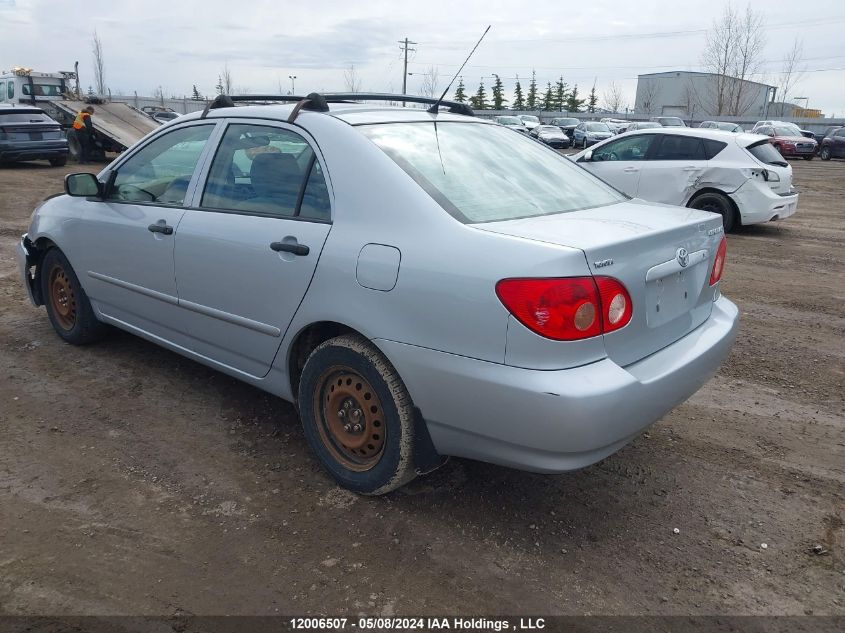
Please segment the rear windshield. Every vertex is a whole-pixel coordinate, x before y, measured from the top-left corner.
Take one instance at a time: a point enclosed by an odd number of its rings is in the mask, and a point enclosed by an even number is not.
[[[522,125],[523,121],[515,116],[503,116],[497,118],[496,121],[501,124],[506,125]]]
[[[767,140],[761,140],[754,144],[747,147],[747,151],[753,155],[756,159],[765,164],[770,164],[782,166],[787,166],[787,164],[778,150]]]
[[[358,128],[390,157],[448,212],[463,223],[479,223],[548,215],[607,205],[623,201],[625,197],[561,155],[522,135],[516,135],[502,127],[477,123],[449,122],[421,122],[368,125]]]
[[[45,84],[35,84],[32,86],[34,89],[34,96],[61,96],[61,85]],[[23,95],[32,96],[33,92],[29,84],[25,83],[22,88]]]
[[[663,117],[657,120],[664,126],[673,126],[684,127],[685,125],[683,121],[679,118],[675,117]]]
[[[605,132],[609,132],[611,130],[606,123],[599,122],[599,123],[585,123],[585,129],[589,131]]]
[[[572,125],[577,125],[581,122],[577,119],[573,118],[561,118],[553,120],[553,124],[560,126],[567,125],[567,126]]]
[[[42,112],[39,111],[25,112],[5,113],[0,110],[0,124],[21,123],[55,123],[51,118]]]

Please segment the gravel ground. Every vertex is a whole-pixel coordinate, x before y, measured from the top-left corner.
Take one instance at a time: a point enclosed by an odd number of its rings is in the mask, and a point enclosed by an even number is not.
[[[0,613],[11,614],[505,614],[845,614],[845,421],[845,315],[845,243],[844,162],[793,161],[796,185],[802,190],[798,214],[785,222],[746,228],[730,236],[723,291],[742,308],[741,332],[729,360],[705,387],[618,454],[590,468],[561,476],[541,476],[459,459],[385,498],[360,498],[333,485],[310,456],[292,406],[132,336],[117,331],[97,347],[75,348],[62,343],[50,328],[45,312],[28,305],[15,265],[14,247],[36,202],[59,189],[64,175],[78,167],[0,166]]]

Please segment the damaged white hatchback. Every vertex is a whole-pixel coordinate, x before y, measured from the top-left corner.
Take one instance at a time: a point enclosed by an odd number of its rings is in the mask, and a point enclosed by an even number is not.
[[[792,168],[770,143],[768,137],[755,134],[731,133],[719,130],[695,128],[652,128],[619,135],[572,156],[577,163],[627,195],[649,201],[689,207],[713,212],[722,215],[725,232],[738,226],[783,219],[796,213],[798,194],[792,186]]]

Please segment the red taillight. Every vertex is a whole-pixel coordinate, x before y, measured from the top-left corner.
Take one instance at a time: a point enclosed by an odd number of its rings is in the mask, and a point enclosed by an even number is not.
[[[723,236],[718,248],[711,273],[709,284],[712,286],[719,282],[723,273],[726,255],[726,246],[727,248],[726,238]]]
[[[618,280],[608,277],[595,277],[603,310],[603,331],[607,333],[622,328],[630,321],[632,314],[632,305],[630,296],[624,286]]]
[[[606,277],[574,277],[576,278],[528,279],[508,279],[498,282],[495,292],[505,307],[524,325],[539,335],[555,340],[577,340],[591,337],[621,328],[630,321],[632,310],[630,297],[622,284],[614,279]]]

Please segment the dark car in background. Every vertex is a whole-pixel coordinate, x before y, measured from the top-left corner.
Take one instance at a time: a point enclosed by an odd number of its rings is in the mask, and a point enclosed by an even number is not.
[[[823,139],[829,136],[842,127],[839,125],[827,126],[821,133],[814,134],[814,138],[818,142],[820,149],[822,144]]]
[[[708,121],[704,121],[699,126],[700,128],[711,129],[717,129],[737,133],[745,132],[741,125],[730,122]]]
[[[551,120],[549,124],[560,128],[570,139],[574,138],[574,130],[580,123],[579,119],[572,117],[558,117]]]
[[[566,133],[558,126],[541,124],[530,131],[530,135],[536,138],[550,147],[557,149],[566,149],[571,146],[572,141]]]
[[[25,106],[14,106],[12,107],[0,107],[0,163],[35,160],[48,160],[52,166],[62,166],[67,163],[68,145],[59,123],[51,118],[40,108]]]
[[[818,150],[821,160],[829,160],[832,158],[845,158],[845,127],[838,127],[828,132],[822,140]]]
[[[756,133],[768,136],[770,137],[770,143],[785,157],[792,156],[801,157],[808,161],[814,158],[818,145],[815,140],[806,137],[796,132],[796,126],[786,126],[777,125],[773,126],[761,126],[756,129]]]

